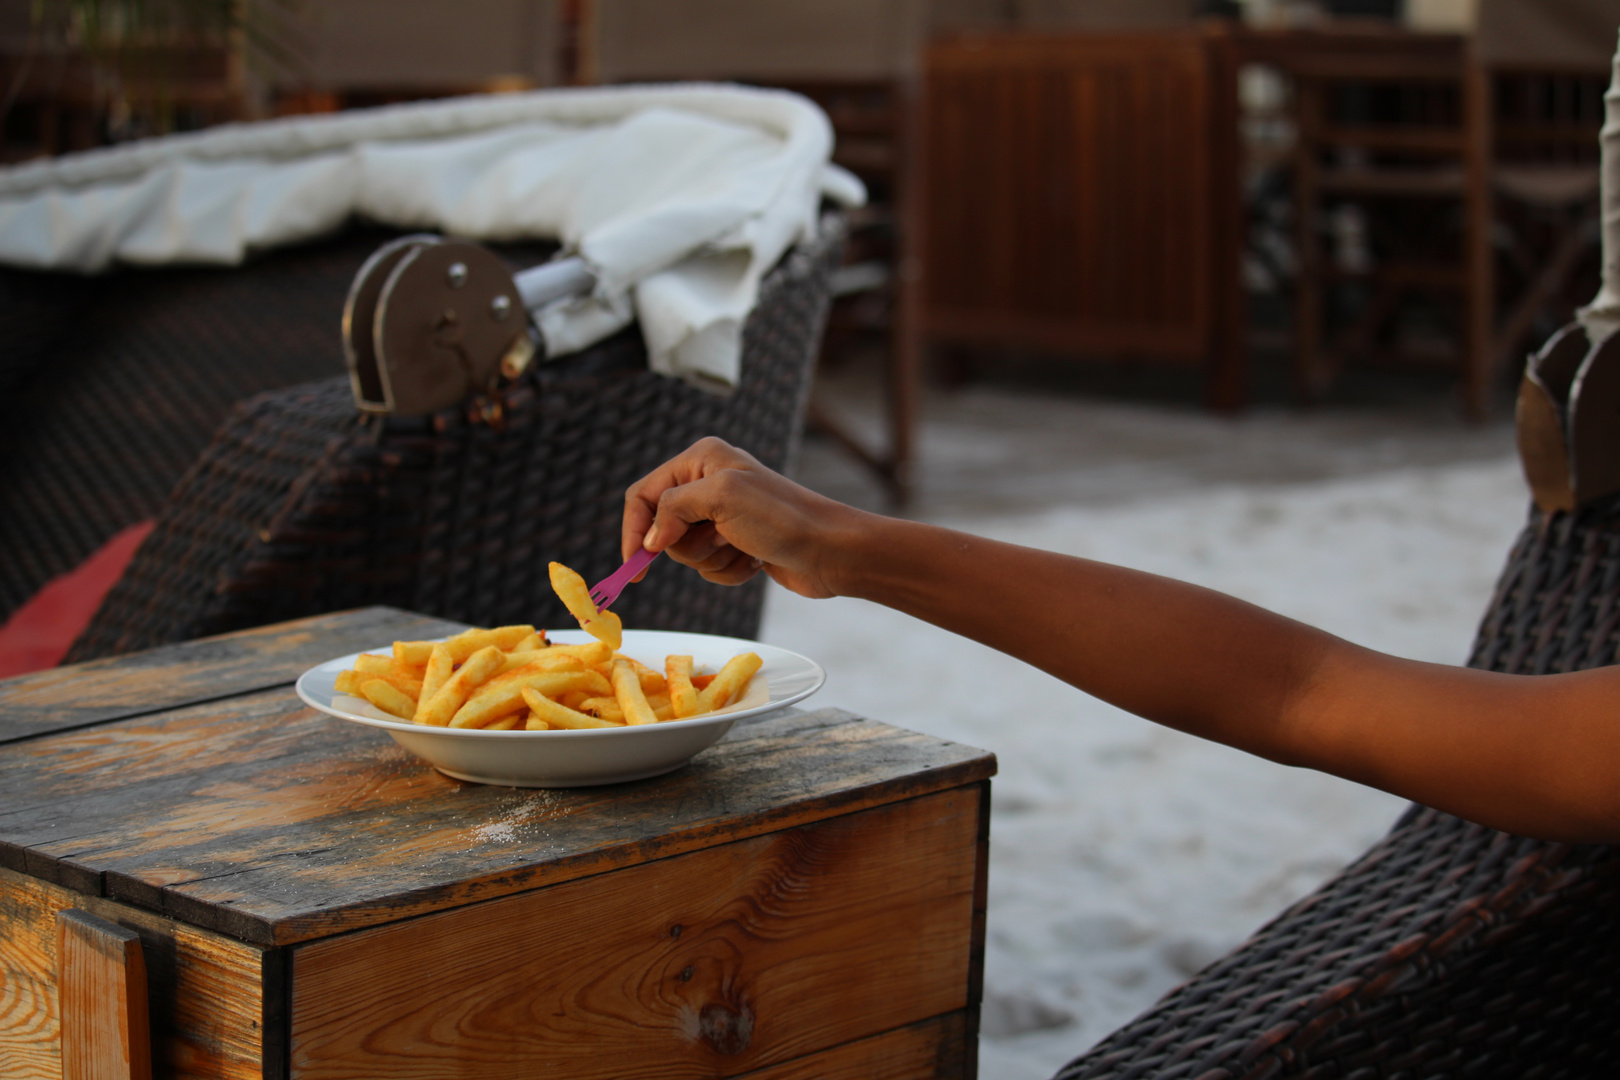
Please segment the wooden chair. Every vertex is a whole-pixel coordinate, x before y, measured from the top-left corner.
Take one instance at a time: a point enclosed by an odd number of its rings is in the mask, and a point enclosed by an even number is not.
[[[1532,68],[1491,65],[1489,76],[1496,237],[1500,248],[1499,305],[1494,365],[1498,371],[1512,371],[1522,364],[1528,341],[1543,338],[1569,320],[1580,300],[1591,295],[1595,273],[1582,276],[1583,265],[1595,267],[1600,227],[1598,145],[1607,75],[1603,70]],[[1507,293],[1508,277],[1516,278],[1514,296]]]
[[[1527,68],[1489,61],[1468,37],[1363,29],[1245,35],[1245,58],[1272,65],[1292,77],[1299,140],[1293,160],[1299,279],[1296,296],[1295,389],[1301,401],[1317,400],[1348,365],[1359,361],[1446,364],[1460,371],[1465,412],[1474,419],[1486,416],[1506,376],[1522,362],[1522,349],[1537,325],[1544,334],[1569,317],[1573,304],[1565,295],[1583,260],[1596,249],[1596,148],[1606,74],[1603,70]],[[1451,349],[1406,348],[1389,334],[1392,318],[1416,295],[1453,311]],[[1324,248],[1324,223],[1332,206],[1364,208],[1373,233],[1371,266],[1337,265]],[[1352,282],[1366,287],[1360,309],[1333,316],[1327,299]],[[1505,260],[1496,250],[1506,240]]]
[[[1468,39],[1459,35],[1413,34],[1396,29],[1360,28],[1254,35],[1246,42],[1249,59],[1275,66],[1293,81],[1298,134],[1293,163],[1298,280],[1296,292],[1294,382],[1297,397],[1307,402],[1321,397],[1347,365],[1362,359],[1452,365],[1461,375],[1464,409],[1477,419],[1489,412],[1493,386],[1493,297],[1487,91]],[[1415,294],[1452,309],[1452,349],[1413,348],[1386,335],[1392,319]],[[1367,212],[1373,260],[1367,265],[1328,257],[1322,240],[1329,207]],[[1349,283],[1360,283],[1368,294],[1359,308],[1334,318],[1327,301]]]
[[[907,216],[914,176],[911,162],[916,96],[903,80],[857,80],[779,81],[775,85],[807,96],[826,111],[836,134],[834,161],[860,178],[868,191],[868,204],[848,214],[849,232],[844,264],[833,277],[833,304],[822,356],[823,369],[874,352],[884,357],[884,430],[881,442],[873,446],[813,392],[809,405],[809,429],[830,438],[865,467],[884,488],[892,504],[905,505],[914,490],[913,461],[921,379],[917,354],[906,328],[910,313],[908,292],[901,269],[907,233],[914,226]]]

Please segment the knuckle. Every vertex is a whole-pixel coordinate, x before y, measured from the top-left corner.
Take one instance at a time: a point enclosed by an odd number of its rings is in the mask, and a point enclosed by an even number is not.
[[[715,475],[712,479],[716,494],[723,499],[731,499],[737,497],[743,490],[745,478],[739,469],[727,469]]]

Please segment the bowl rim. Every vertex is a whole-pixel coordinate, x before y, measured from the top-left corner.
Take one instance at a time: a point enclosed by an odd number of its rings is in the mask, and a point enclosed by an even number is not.
[[[498,738],[531,739],[540,737],[587,738],[637,737],[652,732],[685,730],[759,716],[787,708],[813,695],[826,684],[826,671],[819,663],[797,652],[761,642],[727,636],[671,631],[626,630],[624,634],[658,634],[736,644],[741,652],[764,650],[803,663],[810,684],[765,704],[744,708],[730,707],[696,717],[644,725],[586,729],[534,731],[522,730],[492,731],[482,729],[441,727],[372,717],[335,708],[314,699],[305,681],[336,664],[349,663],[372,648],[321,661],[302,672],[295,683],[295,693],[308,706],[333,717],[393,732],[449,738]],[[577,636],[582,640],[560,642],[564,644],[577,644],[595,640],[581,630],[546,630],[547,641]],[[421,639],[436,641],[448,640],[443,637]],[[767,665],[771,659],[761,654]]]

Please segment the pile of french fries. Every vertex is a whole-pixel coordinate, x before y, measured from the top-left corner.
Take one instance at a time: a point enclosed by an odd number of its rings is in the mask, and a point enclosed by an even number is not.
[[[336,679],[336,692],[360,697],[387,714],[422,725],[478,730],[576,730],[641,725],[700,716],[722,708],[742,696],[763,661],[756,653],[735,656],[715,675],[696,673],[692,656],[668,655],[664,674],[618,652],[623,640],[619,617],[595,608],[582,577],[554,562],[550,567],[553,586],[582,627],[599,640],[581,645],[553,645],[531,625],[468,630],[443,642],[395,641],[391,656],[363,654]]]
[[[741,697],[762,662],[756,653],[735,656],[716,674],[697,674],[690,656],[668,656],[663,674],[597,641],[581,645],[551,645],[532,625],[469,630],[444,642],[395,641],[392,655],[363,654],[337,678],[336,691],[362,698],[389,715],[420,724],[461,729],[546,731],[632,726],[705,715]]]

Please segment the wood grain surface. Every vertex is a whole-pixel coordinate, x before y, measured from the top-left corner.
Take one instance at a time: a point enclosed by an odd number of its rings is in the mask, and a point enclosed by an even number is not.
[[[967,1024],[964,1013],[954,1013],[746,1074],[739,1080],[973,1080],[975,1063],[962,1054]]]
[[[559,1075],[581,1080],[662,1080],[737,1076],[968,1008],[982,791],[972,785],[296,948],[292,960],[292,1076],[299,1080],[440,1080],[451,1077]],[[861,1076],[917,1075],[915,1045],[895,1073],[862,1070]],[[962,1039],[922,1056],[963,1058]]]
[[[293,943],[473,902],[986,779],[994,770],[993,755],[831,710],[812,713],[790,710],[738,724],[728,737],[674,774],[635,783],[548,793],[479,785],[449,779],[400,748],[383,732],[307,710],[288,690],[275,690],[17,744],[0,757],[0,864],[90,895],[105,895],[262,945]]]
[[[245,631],[64,668],[57,668],[0,681],[0,744],[77,729],[114,720],[290,684],[307,668],[333,658],[400,638],[428,638],[456,633],[462,625],[380,606]]]
[[[113,902],[90,898],[5,870],[0,870],[0,1076],[10,1080],[59,1080],[63,1078],[56,919],[59,912],[75,907],[140,935],[146,967],[155,1074],[175,1080],[258,1080],[262,1076],[278,1076],[285,1068],[284,1002],[266,1002],[259,988],[266,983],[266,968],[281,964],[278,955]]]
[[[146,970],[139,934],[76,909],[67,909],[57,912],[57,988],[63,1080],[151,1080],[152,1070]]]
[[[470,957],[412,935],[442,919],[476,936],[496,911],[520,915],[485,952],[518,953],[554,996],[550,1022],[578,1003],[580,1023],[613,1025],[612,993],[657,1011],[668,1039],[668,1009],[682,1005],[683,1069],[707,1060],[709,1071],[645,1075],[972,1077],[962,1051],[976,1042],[983,935],[985,821],[993,755],[839,712],[789,710],[737,724],[730,736],[673,774],[638,783],[565,791],[529,791],[462,783],[439,774],[378,731],[304,709],[290,685],[306,667],[344,653],[453,631],[456,626],[386,609],[366,609],[0,682],[0,879],[0,1078],[61,1078],[54,913],[75,906],[139,933],[150,974],[154,1066],[159,1077],[287,1077],[295,948],[318,975],[321,951],[399,931],[414,943],[401,955],[450,963]],[[309,1033],[340,1044],[349,1012],[377,1018],[367,1001],[403,991],[371,983]],[[619,982],[591,978],[605,961],[558,927],[592,920],[612,950]],[[532,993],[474,1002],[474,1014],[499,1020],[538,1007]],[[470,986],[417,982],[412,1000],[433,1004]],[[652,979],[649,963],[686,958],[674,988]],[[427,1017],[420,1005],[382,1023],[389,1032]],[[666,940],[671,910],[697,930]],[[805,999],[827,1010],[800,1026],[795,1011]],[[318,977],[300,986],[301,1001],[329,992]],[[584,999],[563,1001],[573,971]],[[573,960],[558,966],[557,951],[570,941]],[[907,954],[908,939],[932,943]]]

